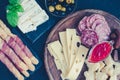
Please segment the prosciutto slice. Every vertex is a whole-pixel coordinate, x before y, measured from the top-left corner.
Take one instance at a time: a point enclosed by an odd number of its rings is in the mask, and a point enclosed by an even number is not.
[[[31,61],[31,62],[36,65],[40,62],[37,60],[38,59],[34,57],[32,53],[28,48],[29,47],[25,46],[19,37],[11,33],[11,32],[1,20],[0,21],[0,29],[1,27],[0,31],[4,32],[1,34],[0,35],[3,39],[6,39],[8,36],[13,39],[16,43],[16,44],[20,45],[19,46],[25,54]],[[19,54],[20,56],[20,53]]]
[[[6,40],[7,43],[14,51],[20,58],[21,59],[22,59],[31,71],[34,71],[35,70],[35,66],[32,64],[31,60],[27,57],[25,53],[22,49],[14,40],[14,39],[9,36],[8,36]]]
[[[13,64],[1,50],[0,53],[0,60],[4,65],[5,63],[5,65],[9,70],[9,71],[13,73],[14,76],[15,74],[15,77],[19,80],[24,80],[24,78],[16,68]]]
[[[0,40],[1,42],[0,43],[1,43],[3,44],[0,44],[1,46],[0,50],[7,56],[8,56],[11,61],[22,71],[24,71],[28,70],[28,68],[26,64],[21,61],[23,60],[20,60],[20,59],[16,54],[5,42],[5,40],[4,42],[1,38]]]

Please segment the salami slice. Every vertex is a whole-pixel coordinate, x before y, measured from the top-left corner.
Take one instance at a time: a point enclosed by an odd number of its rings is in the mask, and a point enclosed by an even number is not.
[[[95,45],[97,42],[98,44],[98,37],[95,31],[88,29],[84,29],[86,30],[82,31],[81,40],[83,44],[87,47],[91,47]]]

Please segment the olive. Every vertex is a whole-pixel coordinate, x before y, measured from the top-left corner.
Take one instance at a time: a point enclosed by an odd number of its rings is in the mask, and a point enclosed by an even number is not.
[[[49,6],[49,10],[50,12],[54,12],[55,10],[54,6]]]
[[[65,12],[62,12],[63,17],[65,14]]]
[[[63,2],[65,0],[59,0],[59,2]]]
[[[67,9],[70,11],[72,11],[72,8],[70,7]]]
[[[57,11],[55,11],[55,14],[58,15],[60,13]]]
[[[68,4],[72,3],[72,0],[66,0],[67,5]]]
[[[57,11],[61,10],[62,6],[59,4],[55,6],[56,10],[59,10]]]
[[[64,12],[67,10],[65,9],[67,8],[63,7],[62,6],[61,11],[65,11]]]

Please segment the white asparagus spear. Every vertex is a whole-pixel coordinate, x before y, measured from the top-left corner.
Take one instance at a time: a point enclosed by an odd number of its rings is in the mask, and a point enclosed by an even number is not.
[[[1,47],[1,51],[5,52],[3,53],[6,54],[17,67],[23,71],[24,71],[28,70],[28,66],[27,68],[26,64],[24,64],[14,52],[5,42],[6,41],[3,41],[0,37],[0,41],[1,45],[0,43]]]
[[[33,65],[31,61],[26,55],[21,48],[22,47],[18,47],[20,46],[15,42],[13,38],[9,37],[7,37],[6,41],[8,44],[16,53],[25,63],[28,67],[30,69],[28,70],[34,71],[35,70],[35,66]]]
[[[24,80],[24,78],[20,73],[15,67],[12,63],[4,54],[4,53],[0,51],[0,61],[8,68],[10,72],[12,72],[13,75],[19,80]]]
[[[33,71],[35,70],[35,68],[31,61],[26,55],[23,51],[19,46],[17,43],[16,44],[15,41],[11,40],[12,41],[15,42],[14,43],[11,43],[9,40],[13,38],[9,38],[11,37],[7,35],[4,30],[0,27],[0,31],[2,32],[0,35],[0,37],[4,40],[6,40],[7,44],[13,49],[14,49],[17,54],[27,65],[30,70]],[[16,46],[18,47],[14,47],[14,45]]]
[[[38,64],[39,62],[37,59],[37,57],[36,59],[28,48],[29,47],[25,46],[18,36],[15,35],[11,33],[11,32],[1,20],[0,21],[0,29],[1,27],[4,31],[2,32],[5,32],[8,36],[13,37],[15,41],[19,46],[20,48],[21,46],[21,48],[25,53],[28,58],[30,58],[30,60],[31,60],[33,64]],[[3,35],[4,35],[4,34],[3,33]]]
[[[31,60],[33,64],[38,64],[40,62],[36,59],[38,58],[35,58],[31,52],[28,48],[28,47],[23,44],[23,43],[19,38],[19,37],[11,33],[11,32],[1,20],[0,21],[0,28],[2,28],[6,34],[7,35],[14,38],[15,42],[20,46],[18,47],[22,47],[21,48],[25,53],[28,58],[30,58],[30,60]]]

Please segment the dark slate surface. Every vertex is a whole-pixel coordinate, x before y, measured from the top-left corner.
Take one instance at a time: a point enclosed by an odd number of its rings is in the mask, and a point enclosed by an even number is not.
[[[44,61],[43,63],[44,59],[44,48],[45,42],[49,34],[49,33],[56,23],[60,20],[61,20],[61,18],[55,17],[48,13],[48,14],[50,17],[50,19],[45,23],[40,26],[39,26],[38,30],[24,35],[25,34],[22,34],[20,30],[18,28],[14,28],[14,29],[10,27],[11,26],[7,23],[5,13],[6,15],[6,5],[8,4],[8,0],[0,0],[0,19],[4,21],[7,26],[11,29],[13,33],[17,34],[23,41],[24,43],[28,45],[28,46],[38,58],[40,58],[43,64],[42,66],[38,66],[39,70],[38,68],[37,71],[36,71],[28,78],[25,80],[49,80],[47,74],[45,70]],[[98,9],[108,12],[113,15],[120,19],[120,0],[77,0],[77,4],[76,11],[86,9]],[[16,80],[16,79],[1,62],[0,64],[0,80]],[[45,8],[46,10],[44,2],[46,1],[43,0],[37,0],[37,1],[41,6],[44,10]]]

